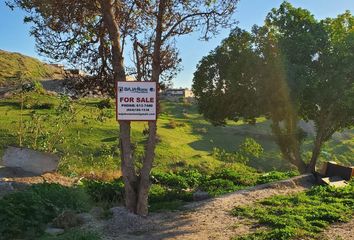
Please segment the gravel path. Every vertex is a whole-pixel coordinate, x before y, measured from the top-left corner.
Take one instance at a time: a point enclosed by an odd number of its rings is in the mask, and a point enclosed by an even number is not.
[[[230,210],[237,206],[250,204],[261,199],[281,194],[292,194],[306,190],[313,186],[314,179],[311,174],[302,176],[270,184],[261,185],[245,190],[240,191],[217,198],[206,201],[192,203],[186,206],[184,211],[158,213],[152,214],[146,218],[142,218],[125,212],[124,208],[117,208],[113,209],[113,218],[102,225],[100,230],[105,234],[104,239],[109,240],[141,240],[145,239],[154,240],[167,239],[171,240],[184,239],[188,240],[229,239],[232,237],[246,234],[254,231],[251,224],[230,215]]]
[[[354,217],[352,220],[346,223],[343,223],[335,224],[331,226],[324,232],[323,237],[322,239],[331,240],[354,240]]]

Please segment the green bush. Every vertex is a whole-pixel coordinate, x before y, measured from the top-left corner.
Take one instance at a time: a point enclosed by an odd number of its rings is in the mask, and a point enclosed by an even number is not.
[[[172,173],[156,172],[155,171],[152,175],[153,179],[158,183],[165,186],[169,187],[173,189],[177,189],[180,190],[189,188],[189,186],[186,179],[183,176]]]
[[[181,191],[173,189],[169,189],[166,187],[162,186],[158,184],[152,184],[150,188],[149,195],[149,203],[156,203],[170,201],[178,200],[187,201],[191,201],[192,199],[192,193],[187,191]]]
[[[114,106],[114,104],[112,103],[110,98],[105,98],[107,99],[104,99],[97,103],[97,107],[100,109],[109,108],[113,108]]]
[[[83,181],[83,185],[86,191],[94,201],[98,202],[115,203],[121,202],[123,201],[124,191],[124,185],[123,180],[120,178],[110,182],[106,182],[94,180],[85,180]]]
[[[298,175],[300,174],[296,171],[280,172],[276,171],[272,171],[270,172],[269,172],[260,176],[257,181],[257,184],[262,184],[277,181],[287,179]]]
[[[211,175],[211,179],[222,179],[231,181],[233,184],[241,186],[251,186],[255,185],[256,182],[259,174],[251,172],[247,172],[241,171],[243,172],[237,172],[231,169],[222,169],[215,172],[215,173]]]
[[[205,178],[199,171],[195,170],[183,170],[179,172],[178,171],[178,175],[184,178],[186,182],[190,188],[194,188],[198,186]]]
[[[232,181],[225,179],[211,179],[201,184],[200,189],[207,192],[211,195],[213,196],[217,196],[222,194],[231,192],[239,190],[243,188],[243,187],[235,185]]]
[[[23,108],[26,109],[42,110],[47,109],[52,109],[55,107],[54,103],[41,95],[36,94],[32,93],[29,93],[25,95],[23,101]],[[20,102],[18,103],[19,107],[20,107],[22,103]]]
[[[71,188],[65,187],[55,184],[40,184],[31,187],[25,191],[13,193],[6,196],[2,199],[0,199],[0,239],[14,239],[18,238],[33,239],[42,234],[47,223],[49,222],[64,210],[70,210],[80,212],[89,209],[89,197],[81,188]]]

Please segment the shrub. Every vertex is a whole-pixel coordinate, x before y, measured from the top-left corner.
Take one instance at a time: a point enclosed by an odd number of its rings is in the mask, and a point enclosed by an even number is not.
[[[23,108],[26,109],[34,109],[39,110],[48,109],[52,109],[56,106],[51,102],[50,102],[45,98],[43,96],[39,96],[36,94],[27,93],[23,100]],[[22,103],[19,103],[19,107],[21,104]]]
[[[172,173],[156,172],[155,171],[152,175],[152,176],[156,182],[162,185],[166,186],[170,188],[179,190],[186,189],[189,187],[189,186],[186,180],[183,176]]]
[[[104,99],[97,103],[97,107],[100,109],[109,108],[113,108],[114,106],[115,105],[111,102],[110,98],[105,98],[107,99]]]
[[[90,202],[90,197],[85,191],[85,190],[79,187],[65,187],[61,185],[57,184],[51,184],[45,183],[43,184],[35,185],[31,187],[30,191],[31,191],[47,202],[48,202],[60,210],[59,211],[66,209],[70,209],[79,212],[88,211],[91,205]]]
[[[194,188],[198,186],[203,180],[205,177],[199,171],[195,170],[183,170],[177,173],[184,178],[186,182],[190,188]]]
[[[157,184],[152,184],[150,188],[149,195],[149,203],[156,203],[170,201],[178,200],[187,201],[191,201],[192,199],[192,193],[190,192],[180,190],[172,189],[168,189],[167,187]]]
[[[15,239],[19,238],[36,239],[36,237],[42,234],[46,224],[54,218],[64,210],[70,210],[80,212],[89,209],[89,198],[81,188],[70,188],[61,186],[57,184],[39,184],[21,192],[17,192],[6,196],[2,199],[0,199],[0,239]]]
[[[237,172],[231,169],[222,169],[215,172],[215,173],[211,175],[211,179],[221,179],[228,180],[232,182],[236,185],[243,186],[251,186],[255,185],[256,182],[258,177],[258,174],[251,172]]]
[[[83,185],[85,189],[92,199],[97,202],[114,203],[122,202],[123,201],[124,191],[124,184],[122,179],[121,178],[115,180],[111,182],[106,182],[94,180],[85,180],[83,181]]]
[[[207,192],[211,195],[213,196],[217,196],[222,194],[232,192],[240,189],[243,187],[237,186],[232,182],[232,181],[224,179],[210,179],[212,180],[205,181],[205,182],[201,184],[200,189]]]
[[[296,171],[280,172],[276,171],[272,171],[270,172],[269,172],[260,176],[257,181],[257,184],[262,184],[277,181],[287,179],[298,175],[299,173]]]

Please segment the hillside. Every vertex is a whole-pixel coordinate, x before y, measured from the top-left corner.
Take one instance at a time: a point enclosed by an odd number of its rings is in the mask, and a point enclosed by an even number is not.
[[[214,169],[231,162],[220,159],[215,153],[223,150],[227,152],[237,151],[241,143],[248,137],[255,139],[265,149],[261,157],[251,159],[248,165],[261,171],[282,170],[288,170],[293,169],[286,162],[282,160],[280,152],[270,133],[269,121],[265,119],[258,119],[258,123],[254,126],[241,122],[236,123],[232,122],[226,127],[215,127],[206,121],[197,112],[196,106],[181,103],[163,102],[161,108],[162,112],[158,122],[158,134],[159,142],[156,150],[155,169],[165,171],[195,167],[202,170]],[[74,120],[66,124],[62,131],[63,141],[54,148],[62,157],[61,172],[65,174],[111,174],[116,175],[120,165],[117,148],[118,127],[114,115],[114,103],[104,109],[99,108],[103,101],[99,99],[82,99],[75,102],[73,107],[79,111]],[[27,130],[41,128],[43,132],[43,136],[37,140],[38,144],[35,148],[46,149],[51,138],[56,136],[57,128],[56,108],[64,103],[55,97],[38,95],[34,94],[26,99],[25,104],[26,108],[23,113],[25,121],[30,120],[34,121]],[[0,121],[0,155],[8,145],[18,145],[18,139],[17,135],[20,116],[19,99],[13,98],[0,101],[0,113],[2,117]],[[354,164],[352,156],[353,150],[353,130],[348,130],[343,133],[337,135],[323,147],[320,161],[327,161],[335,160],[350,165]],[[132,124],[132,133],[133,143],[136,147],[135,154],[139,157],[143,152],[142,143],[145,137],[143,133],[148,124],[139,122]],[[304,143],[304,157],[309,158],[313,139],[310,135]],[[33,139],[28,136],[25,140],[25,145],[33,146]]]
[[[60,70],[52,66],[46,64],[42,62],[37,59],[23,55],[19,53],[14,53],[0,50],[0,86],[10,86],[15,84],[18,80],[18,73],[20,72],[23,78],[33,80],[40,80],[46,78],[51,78],[56,74],[60,74]]]

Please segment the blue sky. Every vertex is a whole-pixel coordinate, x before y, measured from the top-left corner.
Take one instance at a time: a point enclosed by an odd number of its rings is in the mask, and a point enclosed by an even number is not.
[[[18,10],[10,11],[2,0],[0,3],[0,49],[17,52],[42,59],[36,52],[34,39],[29,34],[30,26],[23,23],[23,19],[24,13]],[[228,36],[230,29],[223,29],[217,37],[207,42],[198,41],[198,34],[194,34],[177,39],[177,45],[179,49],[182,62],[183,69],[173,82],[175,87],[190,87],[192,82],[193,74],[200,59],[213,49],[220,44],[221,40]],[[235,17],[239,22],[238,26],[249,30],[254,24],[261,25],[266,15],[272,8],[277,7],[281,4],[282,0],[241,0],[238,7]],[[333,17],[349,9],[354,14],[354,0],[289,0],[294,6],[308,9],[319,19],[327,17]]]

